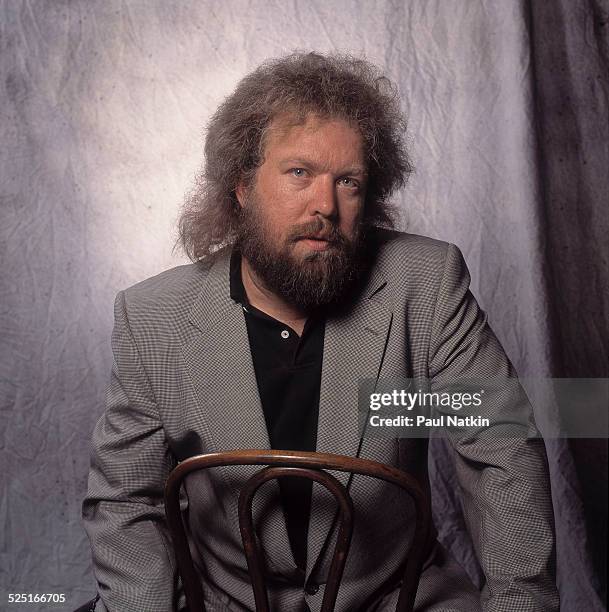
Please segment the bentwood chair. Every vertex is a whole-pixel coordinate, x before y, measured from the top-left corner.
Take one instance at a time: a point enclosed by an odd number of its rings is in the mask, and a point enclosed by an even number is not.
[[[182,579],[189,612],[205,610],[201,581],[194,567],[180,507],[180,490],[185,477],[196,471],[222,466],[254,465],[265,466],[246,481],[241,490],[238,505],[239,524],[257,612],[270,612],[261,553],[254,532],[252,510],[254,496],[259,487],[267,481],[286,476],[307,478],[322,485],[334,496],[338,507],[338,532],[320,612],[333,612],[352,536],[354,511],[352,501],[346,488],[333,476],[324,470],[330,470],[374,477],[401,487],[413,500],[416,515],[413,541],[401,568],[402,581],[395,612],[412,612],[418,583],[430,533],[431,519],[428,500],[417,481],[410,475],[398,469],[369,460],[323,453],[270,450],[238,450],[197,456],[186,459],[172,471],[166,483],[165,496],[165,508],[167,520],[174,546],[179,573]]]

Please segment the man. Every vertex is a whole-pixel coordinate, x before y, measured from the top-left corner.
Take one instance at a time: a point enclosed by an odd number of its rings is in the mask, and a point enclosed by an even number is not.
[[[404,124],[393,87],[366,62],[339,56],[296,54],[265,64],[241,81],[211,120],[205,146],[206,165],[186,203],[180,226],[183,245],[195,263],[173,269],[119,293],[115,304],[114,361],[107,410],[95,429],[89,491],[84,507],[85,525],[91,540],[102,608],[122,612],[174,610],[183,605],[163,507],[163,483],[175,463],[195,454],[243,448],[299,449],[359,456],[394,465],[416,476],[427,487],[427,441],[360,437],[357,419],[359,379],[395,377],[429,378],[435,386],[452,377],[513,376],[511,366],[468,289],[469,276],[457,247],[422,237],[393,232],[388,197],[406,180],[410,167],[404,145]],[[540,440],[451,438],[466,519],[488,584],[485,603],[462,569],[437,544],[428,557],[417,590],[417,611],[549,611],[559,609],[552,574],[554,543],[546,459]],[[323,491],[289,479],[267,493],[256,512],[257,533],[265,549],[272,610],[319,610],[329,561],[324,544],[334,511]],[[389,486],[355,477],[349,487],[359,517],[336,608],[345,612],[359,610],[394,610],[398,586],[391,582],[408,542],[412,506]],[[236,503],[238,488],[250,471],[219,468],[202,476],[187,494],[189,531],[209,611],[253,611],[253,598],[237,528]],[[499,416],[508,416],[514,407],[496,400],[492,406]]]

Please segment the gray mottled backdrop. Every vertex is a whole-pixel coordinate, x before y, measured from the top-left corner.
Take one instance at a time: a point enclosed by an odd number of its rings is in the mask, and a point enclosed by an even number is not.
[[[518,370],[530,376],[607,376],[607,216],[609,199],[607,4],[601,0],[475,0],[349,1],[345,0],[63,1],[6,0],[0,4],[0,181],[2,270],[0,316],[0,429],[0,610],[21,609],[7,604],[7,593],[66,593],[68,611],[95,592],[86,538],[80,522],[80,504],[85,491],[90,433],[103,408],[111,357],[109,344],[113,298],[118,289],[184,261],[171,253],[179,204],[201,159],[202,125],[239,78],[265,58],[298,48],[363,53],[398,83],[410,121],[410,140],[416,172],[400,199],[407,229],[457,243],[462,248],[472,272],[474,290]],[[606,440],[580,440],[577,444],[558,441],[549,446],[558,537],[559,580],[564,611],[603,610],[606,560]],[[477,567],[461,522],[450,463],[440,451],[434,457],[437,522],[442,536],[475,576]]]

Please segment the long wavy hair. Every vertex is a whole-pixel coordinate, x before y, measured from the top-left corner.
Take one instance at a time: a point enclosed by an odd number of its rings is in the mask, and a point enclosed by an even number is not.
[[[287,114],[302,123],[310,113],[326,118],[344,119],[358,128],[363,140],[368,169],[368,183],[363,218],[363,224],[394,228],[395,210],[388,200],[392,193],[404,185],[412,169],[406,146],[406,121],[400,109],[396,87],[373,65],[365,60],[342,54],[299,53],[265,62],[239,82],[233,93],[224,100],[210,120],[205,141],[203,167],[196,176],[194,187],[186,196],[179,220],[179,243],[193,262],[202,259],[222,246],[234,243],[239,222],[240,208],[235,193],[238,183],[253,184],[257,168],[264,162],[265,137],[274,119]]]

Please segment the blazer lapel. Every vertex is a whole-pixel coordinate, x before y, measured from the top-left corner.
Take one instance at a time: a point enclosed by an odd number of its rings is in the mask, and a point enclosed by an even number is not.
[[[213,451],[220,452],[239,449],[270,449],[270,444],[256,380],[242,307],[231,299],[229,282],[230,254],[229,249],[219,254],[209,270],[207,280],[190,313],[189,321],[199,330],[183,348],[183,355],[200,411],[199,423],[207,438],[211,440]],[[254,502],[254,516],[265,553],[271,564],[282,570],[289,570],[294,564],[291,552],[283,513],[278,505],[272,503],[272,498],[278,494],[278,484],[270,483],[259,490]],[[235,495],[230,509],[234,522],[238,525],[237,502],[241,484],[261,468],[254,466],[237,466],[218,469]]]
[[[189,320],[200,331],[182,349],[202,413],[215,447],[219,451],[253,448],[269,449],[269,441],[255,376],[242,307],[230,298],[229,279],[230,252],[222,252],[209,271],[205,285],[191,309]]]
[[[375,378],[380,374],[386,344],[392,321],[392,309],[381,300],[386,282],[383,276],[378,272],[370,281],[361,298],[345,316],[328,319],[326,326],[320,395],[317,446],[317,451],[349,456],[358,456],[361,438],[358,421],[358,382],[364,378]],[[329,538],[334,516],[335,503],[319,502],[331,496],[318,485],[314,485],[318,502],[313,504],[308,542],[309,555],[307,565],[308,572],[316,565],[325,542]],[[343,485],[348,486],[349,473],[332,473]]]

